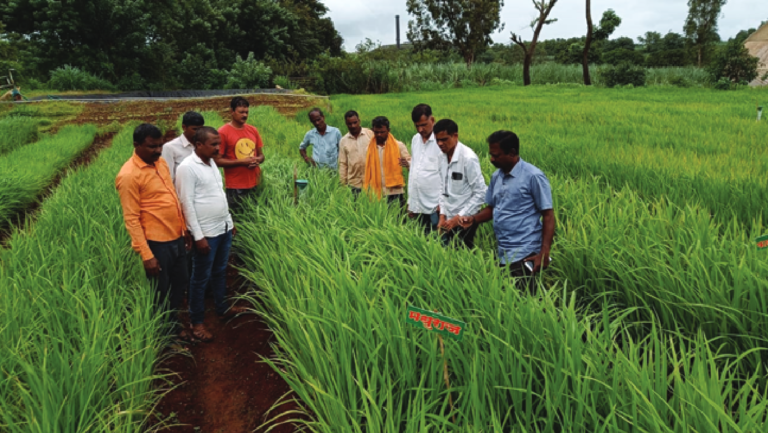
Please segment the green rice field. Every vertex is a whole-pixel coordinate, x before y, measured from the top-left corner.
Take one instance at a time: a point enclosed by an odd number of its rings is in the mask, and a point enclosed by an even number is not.
[[[244,275],[257,289],[244,296],[274,333],[275,356],[265,360],[294,390],[274,407],[293,399],[299,405],[288,421],[313,432],[767,432],[768,428],[768,250],[757,250],[754,239],[767,233],[768,121],[755,122],[755,103],[768,104],[768,91],[659,88],[611,89],[558,86],[480,88],[370,96],[333,96],[325,109],[327,122],[346,133],[342,114],[351,108],[360,112],[365,127],[375,115],[389,116],[395,137],[409,145],[414,132],[409,113],[417,103],[430,103],[437,119],[449,117],[459,124],[460,141],[477,151],[487,181],[493,172],[485,138],[497,129],[511,129],[521,137],[521,157],[542,169],[551,181],[557,223],[552,266],[542,275],[536,296],[518,292],[498,266],[491,223],[481,226],[474,251],[445,249],[436,237],[425,237],[394,208],[363,198],[355,200],[333,172],[309,169],[299,157],[298,144],[311,126],[304,112],[289,120],[270,107],[252,107],[249,122],[258,127],[266,146],[261,195],[236,216],[238,231],[235,244]],[[42,204],[35,222],[13,233],[0,253],[0,432],[144,431],[159,395],[155,387],[165,339],[138,258],[132,252],[114,186],[114,176],[132,151],[130,123],[91,164],[69,173]],[[443,350],[436,336],[405,324],[408,305],[435,311],[468,323],[462,341],[445,340]],[[6,158],[47,140],[69,143],[45,148],[65,160],[70,148],[93,139],[95,126],[68,129],[0,156]],[[295,206],[292,187],[294,166],[309,184]],[[219,127],[225,120],[209,111],[205,123]],[[253,421],[266,430],[276,423],[269,417]],[[0,165],[3,179],[20,168]]]

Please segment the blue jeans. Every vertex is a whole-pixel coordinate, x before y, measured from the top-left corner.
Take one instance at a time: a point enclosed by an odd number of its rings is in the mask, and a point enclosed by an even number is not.
[[[195,252],[193,259],[193,269],[189,292],[190,320],[193,325],[203,323],[205,311],[205,290],[209,283],[213,294],[216,307],[216,313],[222,315],[226,313],[228,306],[225,299],[226,295],[226,271],[232,240],[232,229],[225,233],[215,237],[206,238],[211,251],[206,255]]]

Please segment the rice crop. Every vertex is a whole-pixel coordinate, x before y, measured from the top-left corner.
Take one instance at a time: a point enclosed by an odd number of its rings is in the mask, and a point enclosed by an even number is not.
[[[633,309],[619,309],[606,301],[579,308],[579,294],[566,279],[553,284],[542,298],[520,295],[498,269],[490,250],[470,252],[446,250],[434,239],[421,238],[415,226],[403,225],[401,216],[381,203],[353,202],[350,194],[334,184],[335,178],[324,173],[302,172],[312,185],[297,208],[293,206],[289,188],[292,162],[271,163],[270,187],[284,192],[265,196],[267,205],[257,205],[245,212],[253,221],[238,221],[238,249],[245,261],[243,273],[261,288],[252,301],[276,335],[276,358],[267,360],[290,384],[311,418],[302,422],[313,431],[586,431],[687,431],[692,425],[699,431],[713,431],[709,425],[726,425],[725,431],[758,431],[765,428],[766,405],[759,372],[743,373],[742,358],[753,354],[748,351],[738,355],[725,351],[717,338],[662,331],[656,321],[647,319],[644,333],[634,329]],[[462,343],[446,342],[446,354],[442,357],[436,338],[404,325],[405,304],[430,307],[469,323],[469,331]],[[451,390],[447,390],[442,376],[444,358],[449,360]]]
[[[763,207],[768,198],[768,177],[762,175],[768,167],[768,148],[764,147],[766,123],[755,122],[755,102],[768,103],[768,93],[760,90],[742,91],[730,93],[699,89],[654,88],[646,89],[608,89],[564,88],[560,86],[537,86],[526,88],[452,90],[436,93],[376,96],[374,104],[371,96],[345,96],[333,99],[334,110],[327,120],[329,124],[343,127],[343,112],[356,107],[368,125],[374,116],[386,114],[392,123],[393,135],[406,143],[414,133],[409,110],[419,102],[430,102],[437,119],[447,117],[458,121],[462,141],[473,148],[482,157],[487,155],[486,136],[497,129],[511,129],[521,136],[522,158],[530,160],[546,172],[578,177],[596,175],[603,181],[617,187],[628,185],[644,198],[666,198],[675,205],[700,204],[710,212],[719,223],[728,223],[734,215],[747,227],[755,220],[768,221],[768,216]],[[487,170],[492,169],[487,158],[484,163]],[[301,112],[296,118],[302,120],[307,116]]]
[[[46,136],[35,143],[19,147],[0,157],[0,226],[8,224],[15,213],[25,208],[34,202],[60,171],[72,162],[85,150],[90,146],[98,129],[92,124],[82,126],[68,126],[63,128],[55,135]]]
[[[331,173],[307,169],[298,159],[295,143],[310,126],[303,112],[290,122],[267,110],[250,119],[261,130],[265,143],[264,176],[269,186],[262,198],[239,217],[236,249],[245,263],[241,272],[261,289],[248,296],[275,333],[275,358],[266,360],[289,382],[305,415],[294,421],[313,431],[398,431],[750,432],[766,430],[768,388],[765,380],[768,265],[752,241],[766,230],[762,209],[766,181],[758,176],[768,161],[759,143],[767,125],[754,122],[754,99],[767,94],[749,90],[729,95],[704,90],[535,87],[526,89],[474,89],[419,94],[333,97],[327,123],[343,128],[342,113],[353,108],[361,113],[365,127],[375,115],[389,116],[395,137],[407,143],[414,132],[409,113],[416,103],[430,102],[437,118],[451,117],[459,123],[461,141],[477,151],[487,180],[492,172],[484,137],[500,128],[520,133],[522,157],[545,170],[552,183],[557,222],[553,267],[543,275],[538,296],[521,295],[497,269],[491,226],[481,226],[475,251],[445,250],[436,239],[419,236],[419,230],[386,205],[353,198]],[[445,356],[435,336],[405,325],[406,304],[435,310],[468,323],[469,331],[462,342],[445,341]],[[291,184],[294,164],[310,185],[294,207]],[[442,373],[447,358],[450,387]]]
[[[0,156],[19,147],[27,144],[37,138],[38,134],[38,125],[39,121],[27,118],[10,117],[0,119]]]
[[[154,313],[151,291],[140,262],[130,248],[130,240],[123,223],[119,200],[114,188],[114,177],[132,152],[132,127],[127,127],[114,138],[112,148],[104,150],[94,162],[69,174],[42,205],[36,222],[28,230],[15,232],[0,253],[0,384],[0,432],[131,432],[140,431],[157,396],[151,382],[158,377],[154,370],[162,347],[161,318]],[[60,146],[78,140],[85,132],[93,136],[93,127],[62,130],[67,140],[43,142]]]

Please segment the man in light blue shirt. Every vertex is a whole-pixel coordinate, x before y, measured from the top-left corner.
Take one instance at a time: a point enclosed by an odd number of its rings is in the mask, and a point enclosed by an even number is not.
[[[309,114],[309,118],[315,128],[307,132],[299,147],[300,154],[307,163],[313,166],[326,167],[335,170],[338,168],[338,164],[339,144],[342,136],[338,128],[326,125],[322,111],[318,108],[313,108]],[[308,157],[306,150],[311,144],[312,148],[312,159]]]
[[[461,217],[460,224],[465,227],[492,220],[495,234],[498,242],[498,255],[501,266],[507,267],[513,277],[528,277],[549,266],[549,255],[555,228],[555,222],[550,185],[548,180],[541,170],[521,159],[519,155],[519,138],[512,131],[497,131],[488,138],[490,156],[492,164],[499,169],[493,173],[486,195],[486,207],[473,216]],[[526,268],[525,262],[532,262],[532,271]],[[529,289],[533,289],[533,279],[529,278]]]

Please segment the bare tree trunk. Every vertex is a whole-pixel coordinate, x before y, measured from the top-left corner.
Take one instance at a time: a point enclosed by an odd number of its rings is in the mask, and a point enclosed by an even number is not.
[[[703,46],[701,45],[699,45],[697,49],[698,59],[698,67],[701,68],[702,66],[702,56]]]
[[[583,76],[584,84],[588,86],[591,85],[591,80],[589,68],[589,53],[592,40],[593,32],[593,24],[591,16],[591,0],[586,0],[586,12],[587,28],[587,32],[583,54],[582,64],[583,66]]]
[[[531,84],[530,67],[532,62],[533,54],[532,52],[526,52],[524,60],[524,71],[523,69],[524,86],[532,85]]]

